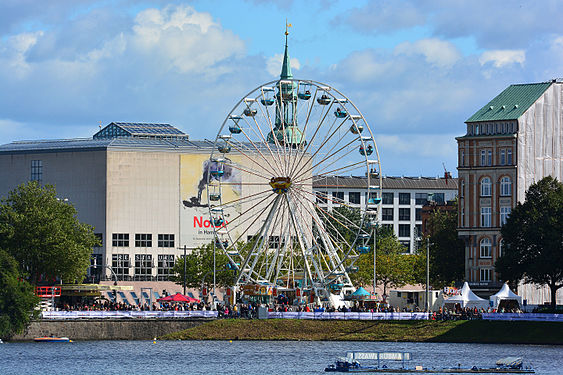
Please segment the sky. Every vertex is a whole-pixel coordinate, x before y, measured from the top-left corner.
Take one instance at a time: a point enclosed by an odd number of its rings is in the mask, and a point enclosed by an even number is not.
[[[221,124],[232,108],[249,91],[279,77],[284,43],[285,22],[290,23],[289,47],[294,78],[320,81],[338,89],[360,109],[375,135],[384,176],[443,176],[444,167],[456,177],[457,155],[455,137],[465,134],[464,121],[511,84],[548,81],[563,76],[563,24],[558,16],[563,15],[563,2],[558,0],[515,1],[499,0],[307,0],[203,0],[199,1],[149,0],[0,0],[0,145],[18,140],[53,139],[91,137],[100,127],[115,121],[168,123],[189,134],[191,140],[215,139]]]

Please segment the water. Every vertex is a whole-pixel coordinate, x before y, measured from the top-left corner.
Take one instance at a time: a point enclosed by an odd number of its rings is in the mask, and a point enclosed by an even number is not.
[[[490,366],[501,357],[514,355],[524,357],[526,364],[531,363],[535,368],[537,374],[552,375],[563,373],[563,346],[418,343],[344,342],[238,341],[159,341],[154,344],[150,341],[92,341],[67,343],[12,343],[0,344],[0,375],[33,374],[79,375],[92,374],[155,374],[235,374],[239,375],[268,374],[322,374],[327,364],[332,363],[336,357],[345,355],[345,351],[407,351],[412,353],[411,366],[419,364],[430,367],[443,367],[454,366],[459,363],[463,366],[481,365]]]

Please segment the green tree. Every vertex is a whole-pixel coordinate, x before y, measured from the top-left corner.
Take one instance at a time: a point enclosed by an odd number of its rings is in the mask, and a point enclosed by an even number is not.
[[[406,284],[414,281],[413,262],[412,255],[404,254],[405,248],[400,243],[392,230],[385,228],[378,228],[376,239],[377,244],[376,249],[376,273],[378,285],[383,285],[383,293],[386,294],[389,287],[400,287]],[[359,268],[358,272],[351,276],[354,283],[368,285],[373,282],[373,245],[369,253],[361,254],[356,264]]]
[[[34,308],[37,304],[39,300],[34,294],[32,286],[27,282],[21,278],[19,268],[15,259],[3,250],[0,250],[0,338],[5,339],[10,338],[13,334],[20,333],[27,327],[31,319],[37,316],[38,312]]]
[[[431,212],[427,225],[429,234],[430,272],[430,284],[439,288],[449,285],[456,281],[462,280],[464,276],[464,268],[465,246],[463,241],[457,236],[457,226],[458,218],[456,202],[454,211],[446,211],[435,209]],[[421,245],[420,254],[426,262],[426,238]],[[424,275],[426,266],[424,263]]]
[[[504,252],[495,264],[496,270],[502,279],[513,282],[517,282],[521,280],[525,283],[532,283],[549,286],[551,293],[551,306],[555,311],[556,305],[556,291],[563,286],[563,185],[549,175],[531,186],[526,193],[524,203],[518,203],[511,213],[501,231],[504,244]]]
[[[83,280],[89,265],[93,246],[97,245],[99,241],[94,235],[92,226],[78,222],[75,208],[70,204],[57,199],[55,188],[50,185],[43,187],[34,181],[21,185],[9,193],[8,197],[0,202],[0,247],[14,257],[31,283],[35,284],[42,278],[53,281],[57,278],[67,283]]]
[[[209,287],[213,285],[213,250],[214,244],[211,243],[194,249],[191,253],[186,255],[186,286],[192,288],[200,288],[203,280],[205,286]],[[216,248],[215,258],[216,270],[216,285],[220,287],[233,286],[235,277],[235,271],[229,268],[229,259],[221,250]],[[178,284],[183,285],[184,279],[184,262],[182,257],[175,264],[173,271],[176,276],[172,279]]]

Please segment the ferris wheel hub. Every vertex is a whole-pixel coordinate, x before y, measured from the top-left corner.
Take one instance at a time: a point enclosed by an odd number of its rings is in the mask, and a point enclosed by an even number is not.
[[[290,177],[272,177],[272,178],[269,183],[273,190],[276,194],[281,194],[286,193],[292,184]]]

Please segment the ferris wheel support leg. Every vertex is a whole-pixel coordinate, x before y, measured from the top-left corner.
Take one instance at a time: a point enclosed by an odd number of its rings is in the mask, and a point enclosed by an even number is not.
[[[291,217],[296,230],[296,232],[300,233],[299,240],[303,258],[306,267],[305,268],[307,272],[307,276],[314,291],[317,299],[317,303],[321,304],[320,303],[319,290],[323,290],[323,294],[328,293],[328,292],[324,286],[324,276],[322,271],[312,256],[310,257],[305,253],[305,249],[311,249],[312,245],[310,247],[306,239],[306,237],[301,226],[298,221],[295,217],[295,213],[292,208],[294,207],[289,197],[286,194],[286,198],[288,205],[290,208]],[[311,269],[311,263],[315,269],[316,273],[321,280],[315,282]],[[320,288],[318,287],[319,281],[322,286],[324,287]]]
[[[277,196],[268,214],[265,222],[260,231],[258,239],[254,245],[251,251],[249,252],[240,268],[240,272],[234,284],[238,286],[243,276],[248,274],[249,279],[252,274],[254,267],[259,256],[254,255],[257,250],[261,248],[265,240],[265,234],[267,234],[270,225],[272,221],[273,216],[277,210],[280,200],[280,196]],[[253,255],[255,256],[251,269],[247,272],[245,272],[245,269]]]

